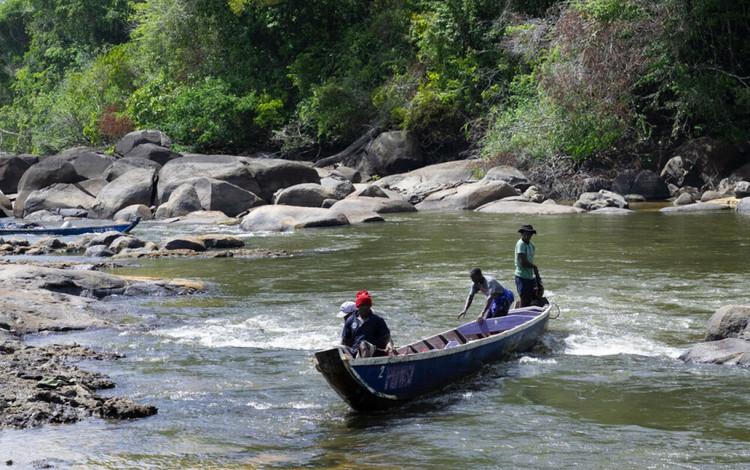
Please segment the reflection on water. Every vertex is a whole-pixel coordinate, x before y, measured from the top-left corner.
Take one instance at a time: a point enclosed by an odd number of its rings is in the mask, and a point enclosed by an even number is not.
[[[687,347],[701,340],[709,316],[724,304],[750,304],[747,265],[750,255],[750,219],[735,214],[677,215],[641,212],[626,216],[565,215],[535,218],[473,213],[391,215],[385,223],[277,234],[240,234],[234,226],[221,231],[243,236],[249,247],[288,251],[290,257],[267,259],[166,259],[129,262],[119,273],[203,279],[211,284],[211,292],[191,297],[131,299],[117,315],[126,327],[43,337],[35,342],[73,341],[127,355],[122,361],[83,364],[109,374],[119,387],[106,393],[157,405],[160,414],[148,419],[118,422],[97,420],[0,434],[0,458],[14,460],[16,469],[42,459],[56,468],[471,468],[727,468],[749,462],[748,370],[728,367],[685,365],[675,358]],[[353,413],[313,368],[312,353],[337,342],[343,324],[333,313],[362,288],[371,291],[375,310],[386,318],[397,343],[403,344],[455,325],[469,288],[468,270],[475,265],[513,287],[513,252],[518,226],[533,223],[538,262],[549,298],[561,309],[533,352],[483,369],[476,377],[408,405],[396,413],[369,415]],[[176,229],[146,223],[138,227],[136,235],[158,242]]]

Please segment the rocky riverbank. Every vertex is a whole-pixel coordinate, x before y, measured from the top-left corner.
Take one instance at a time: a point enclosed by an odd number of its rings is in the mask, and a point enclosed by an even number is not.
[[[98,327],[118,327],[111,319],[111,312],[123,306],[118,303],[100,301],[115,294],[122,297],[149,295],[185,295],[203,291],[205,286],[195,281],[172,279],[138,279],[118,276],[97,271],[97,266],[73,263],[15,263],[0,259],[0,381],[4,384],[0,393],[0,427],[27,427],[50,423],[69,423],[92,417],[127,419],[153,415],[158,411],[154,406],[138,404],[127,398],[114,397],[106,398],[97,394],[96,390],[112,388],[116,385],[99,374],[76,367],[71,362],[85,359],[112,360],[122,356],[103,351],[95,351],[75,344],[38,347],[29,346],[21,341],[24,336],[48,332],[79,330]]]

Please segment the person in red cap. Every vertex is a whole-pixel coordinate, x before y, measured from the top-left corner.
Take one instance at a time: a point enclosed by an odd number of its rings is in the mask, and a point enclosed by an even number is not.
[[[395,349],[390,335],[390,331],[384,319],[372,311],[372,301],[370,295],[367,291],[359,291],[356,297],[355,305],[358,309],[346,319],[342,333],[342,339],[341,344],[348,348],[353,357],[360,357],[383,356],[392,353]]]

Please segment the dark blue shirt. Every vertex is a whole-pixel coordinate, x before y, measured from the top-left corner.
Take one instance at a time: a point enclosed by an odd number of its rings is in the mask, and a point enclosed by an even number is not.
[[[386,338],[390,335],[390,331],[384,319],[375,313],[371,313],[367,321],[363,323],[358,317],[358,313],[356,312],[346,320],[342,333],[342,339],[351,341],[351,347],[356,351],[361,341],[365,340],[373,344],[380,349],[384,349],[387,345]]]

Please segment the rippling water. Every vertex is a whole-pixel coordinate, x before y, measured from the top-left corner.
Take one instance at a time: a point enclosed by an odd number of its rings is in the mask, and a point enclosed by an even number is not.
[[[391,215],[385,223],[264,235],[243,234],[230,227],[222,230],[243,237],[250,247],[286,250],[293,256],[273,259],[174,259],[130,262],[118,273],[201,279],[211,284],[209,293],[188,297],[132,299],[123,304],[117,316],[126,327],[28,339],[34,343],[70,341],[125,354],[124,360],[81,364],[109,375],[118,387],[104,393],[156,405],[160,414],[136,421],[89,420],[77,424],[0,432],[0,461],[14,460],[13,468],[30,467],[42,461],[53,468],[577,468],[591,469],[750,468],[750,370],[731,367],[683,364],[678,354],[702,339],[709,316],[726,304],[749,304],[750,219],[733,213],[669,215],[644,210],[629,216],[566,215],[533,218],[473,213]],[[561,310],[534,352],[483,369],[477,378],[453,385],[446,393],[417,401],[394,413],[371,416],[353,414],[312,366],[312,352],[336,343],[343,323],[332,314],[361,288],[371,291],[375,309],[386,318],[398,345],[455,325],[469,288],[468,270],[475,265],[512,287],[512,259],[517,227],[531,222],[536,230],[537,259],[550,300]],[[143,223],[134,234],[158,242],[178,229]]]

